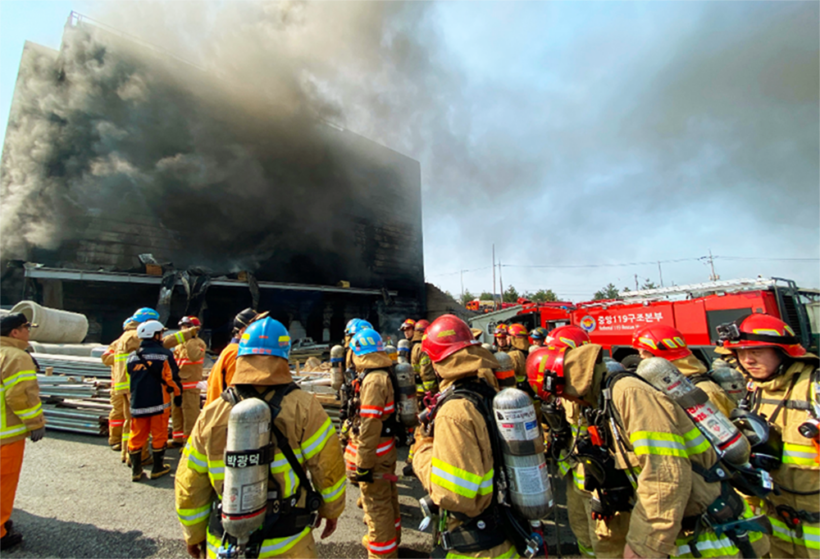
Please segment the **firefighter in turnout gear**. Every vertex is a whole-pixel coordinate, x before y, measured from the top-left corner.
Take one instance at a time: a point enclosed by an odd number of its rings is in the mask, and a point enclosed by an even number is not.
[[[354,335],[359,331],[366,328],[373,328],[369,322],[363,319],[354,318],[349,321],[346,327],[345,331],[344,346],[346,350],[345,363],[345,370],[350,370],[354,369],[353,358],[354,354],[351,348],[350,343]]]
[[[498,525],[494,475],[496,469],[504,466],[495,462],[487,420],[472,401],[466,398],[452,398],[436,408],[433,426],[427,425],[428,436],[417,439],[414,466],[415,473],[439,511],[439,528],[443,535],[433,553],[433,557],[476,557],[497,559],[518,557],[516,549],[505,530]],[[422,349],[430,356],[440,380],[440,394],[445,394],[457,387],[494,394],[495,389],[481,379],[494,378],[493,369],[498,366],[493,356],[476,341],[466,323],[452,315],[444,315],[429,325]],[[489,529],[478,535],[477,527]],[[474,539],[472,545],[466,542],[467,538]]]
[[[737,406],[720,386],[707,375],[707,368],[692,352],[688,347],[682,333],[673,327],[661,324],[651,324],[637,330],[633,335],[632,344],[633,348],[638,349],[641,358],[659,357],[670,361],[675,367],[708,395],[710,401],[728,418]]]
[[[613,533],[610,540],[625,540],[622,557],[760,557],[768,551],[768,539],[764,533],[765,525],[728,483],[728,475],[711,443],[700,431],[683,407],[636,375],[624,372],[608,373],[602,365],[602,348],[594,343],[576,348],[560,348],[562,354],[538,369],[530,380],[542,400],[555,397],[580,405],[587,420],[588,434],[580,437],[572,454],[583,464],[584,487],[595,495],[590,508],[595,520],[607,522],[618,512],[624,517],[631,511],[628,521],[619,523],[619,533]]]
[[[526,362],[529,352],[529,343],[527,330],[523,325],[515,323],[510,325],[507,330],[510,343],[510,347],[504,350],[510,356],[514,363],[517,386],[519,389],[523,390],[532,396],[533,392],[527,380]]]
[[[541,406],[542,414],[550,428],[549,433],[548,457],[556,462],[561,473],[566,476],[567,513],[570,527],[576,537],[580,553],[586,557],[611,558],[622,558],[629,521],[629,512],[616,512],[605,520],[592,518],[591,501],[593,494],[585,489],[584,465],[569,452],[576,446],[579,438],[588,437],[588,428],[582,406],[572,400],[558,399],[544,390],[538,383],[544,370],[556,371],[568,365],[562,361],[566,347],[574,348],[590,343],[586,333],[578,327],[579,332],[569,331],[560,336],[552,336],[552,341],[535,351],[528,357],[527,366],[528,378],[536,390],[538,400],[543,402]],[[569,363],[581,358],[589,360],[595,358],[580,352],[571,352],[567,358]],[[604,376],[605,364],[584,363],[585,367],[593,366],[598,368],[597,375]]]
[[[751,380],[746,398],[741,402],[740,409],[763,418],[768,425],[768,440],[751,441],[753,457],[757,454],[767,454],[772,457],[771,472],[778,492],[772,492],[765,499],[763,507],[773,526],[773,534],[771,540],[772,558],[820,558],[820,421],[820,376],[817,356],[806,352],[792,329],[780,319],[764,314],[752,314],[717,328],[725,347],[733,353],[747,378]]]
[[[338,438],[328,415],[313,395],[302,391],[294,384],[288,364],[290,338],[283,324],[269,317],[253,322],[242,335],[232,384],[222,397],[209,404],[202,412],[187,443],[177,470],[175,486],[176,507],[189,555],[216,559],[219,548],[232,542],[222,521],[221,504],[226,486],[226,469],[232,469],[230,460],[226,465],[226,450],[230,436],[229,422],[234,405],[248,398],[260,398],[271,407],[271,430],[273,434],[267,490],[268,499],[260,529],[252,533],[245,557],[317,557],[312,530],[321,518],[325,519],[322,540],[332,534],[345,507],[345,468]]]
[[[204,341],[199,336],[195,336],[174,348],[174,356],[178,366],[182,389],[182,406],[174,405],[172,409],[172,440],[168,448],[181,448],[190,434],[200,412],[200,389],[197,384],[202,380],[205,354],[207,347]],[[190,316],[181,318],[178,326],[182,329],[200,327],[200,322],[197,317]]]
[[[414,331],[413,343],[411,351],[411,364],[421,381],[423,393],[430,393],[435,394],[437,391],[437,379],[429,357],[423,351],[421,345],[426,329],[430,323],[426,320],[420,320],[415,324]]]
[[[111,343],[101,358],[103,363],[111,367],[111,394],[110,398],[112,409],[109,415],[109,444],[113,450],[121,452],[122,461],[131,463],[128,454],[128,445],[131,429],[130,400],[131,402],[130,382],[126,365],[129,355],[140,347],[140,339],[136,333],[139,325],[149,320],[158,320],[159,314],[153,309],[145,307],[139,309],[123,323],[124,332],[118,339]],[[170,349],[196,335],[198,328],[180,331],[163,339],[163,347]],[[151,459],[147,447],[143,451],[143,462],[149,462]]]
[[[395,473],[397,454],[395,437],[399,429],[396,419],[395,386],[391,371],[392,361],[384,352],[382,339],[375,330],[367,328],[356,333],[351,340],[355,368],[358,375],[354,382],[354,394],[348,415],[352,419],[351,436],[345,451],[345,459],[349,478],[360,487],[365,520],[369,532],[362,540],[370,558],[387,557],[397,557],[401,534],[401,522]]]
[[[209,375],[207,392],[205,404],[206,406],[220,397],[222,393],[231,383],[235,369],[240,339],[245,330],[253,321],[267,316],[267,312],[261,314],[251,308],[246,308],[235,316],[233,323],[233,336],[228,345],[222,350]]]
[[[0,322],[0,550],[8,550],[22,542],[22,535],[11,530],[11,515],[23,462],[26,437],[37,443],[45,434],[45,421],[36,374],[38,370],[37,364],[27,352],[30,328],[34,327],[22,313],[4,315]]]
[[[170,466],[163,463],[164,454],[168,437],[168,419],[170,414],[171,394],[176,405],[181,405],[182,393],[178,367],[171,350],[165,348],[161,337],[164,327],[158,320],[148,320],[137,327],[137,335],[141,341],[138,349],[127,358],[126,366],[130,381],[131,436],[128,443],[128,447],[132,470],[132,481],[140,481],[142,474],[142,455],[150,434],[153,458],[153,465],[150,474],[150,479],[156,479],[170,472]]]

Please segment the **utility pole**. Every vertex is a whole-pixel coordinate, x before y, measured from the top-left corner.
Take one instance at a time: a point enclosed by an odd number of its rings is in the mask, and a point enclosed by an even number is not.
[[[639,290],[638,275],[636,274],[634,274],[635,288],[636,292],[637,291]]]
[[[499,260],[498,266],[499,270],[499,286],[501,294],[500,296],[502,304],[504,301],[504,293],[503,284],[502,271],[502,267],[500,259]]]
[[[663,287],[664,287],[663,280],[661,263],[658,260],[658,264],[660,279],[660,286]]]
[[[709,255],[708,259],[710,266],[711,270],[710,281],[717,281],[719,278],[715,271],[714,264],[714,259],[711,252],[711,249],[709,249]]]
[[[464,297],[464,293],[463,274],[464,270],[461,270],[460,274],[461,280],[461,301],[463,302]]]
[[[496,299],[495,295],[496,291],[496,279],[495,274],[496,270],[495,263],[495,253],[494,242],[492,248],[492,255],[493,285],[492,289],[493,301],[493,310],[497,310],[496,307]]]

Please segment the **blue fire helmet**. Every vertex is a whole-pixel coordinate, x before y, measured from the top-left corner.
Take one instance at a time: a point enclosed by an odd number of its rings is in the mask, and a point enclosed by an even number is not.
[[[384,346],[382,338],[376,331],[371,328],[365,328],[358,331],[353,337],[350,343],[351,348],[356,356],[363,356],[372,353],[384,351]]]
[[[238,356],[257,355],[264,355],[275,356],[288,359],[291,345],[291,341],[288,331],[279,321],[269,318],[265,318],[250,324],[242,335],[238,351]]]
[[[137,310],[134,314],[129,320],[139,323],[143,323],[149,320],[159,320],[159,313],[155,310],[151,308],[145,307]]]
[[[345,330],[345,335],[352,336],[358,332],[364,329],[373,329],[372,325],[367,321],[362,319],[352,319],[348,324]]]

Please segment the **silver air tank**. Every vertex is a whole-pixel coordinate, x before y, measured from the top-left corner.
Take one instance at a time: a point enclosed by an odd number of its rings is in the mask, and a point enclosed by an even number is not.
[[[331,370],[330,368],[331,387],[334,391],[338,392],[344,382],[343,371],[345,352],[344,348],[340,345],[334,345],[331,349],[330,354]]]
[[[412,345],[409,340],[404,339],[398,342],[398,363],[409,363],[411,354]]]
[[[694,423],[720,453],[725,460],[734,465],[740,466],[748,462],[751,450],[748,440],[740,433],[735,425],[719,411],[713,403],[709,401],[707,394],[688,379],[670,362],[665,359],[656,357],[642,360],[636,371],[639,376],[683,407]]]
[[[396,347],[392,345],[387,345],[383,348],[388,357],[392,360],[394,364],[398,362],[398,356]]]
[[[717,359],[712,363],[713,369],[708,374],[714,381],[718,383],[730,399],[732,399],[737,405],[743,397],[746,391],[746,381],[742,373],[737,370],[721,359]]]
[[[271,413],[267,403],[257,398],[249,398],[237,403],[231,410],[228,422],[225,461],[225,470],[222,499],[222,522],[224,530],[236,539],[239,546],[244,546],[252,533],[260,527],[264,520],[267,507],[269,464],[257,459],[252,456],[227,456],[229,452],[255,451],[263,449],[270,443],[270,427]]]
[[[497,352],[494,355],[500,367],[494,371],[500,389],[516,386],[515,367],[511,357],[506,352]]]
[[[485,343],[481,343],[481,347],[494,354],[497,350],[495,346],[491,344]]]
[[[407,427],[415,427],[418,423],[418,407],[415,396],[416,391],[414,370],[409,363],[398,363],[395,367],[395,372],[399,387],[399,401],[397,405],[398,416],[403,425]]]
[[[493,401],[494,416],[500,436],[505,468],[510,486],[510,498],[513,505],[522,516],[531,521],[543,519],[548,515],[554,503],[546,465],[543,435],[530,397],[524,392],[516,388],[506,388],[497,394]]]

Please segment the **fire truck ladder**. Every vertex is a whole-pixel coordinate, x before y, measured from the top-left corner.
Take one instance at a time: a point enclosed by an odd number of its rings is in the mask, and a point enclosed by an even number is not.
[[[620,296],[627,302],[637,302],[644,299],[655,299],[668,296],[679,295],[701,294],[713,292],[726,292],[755,289],[767,289],[776,284],[775,279],[757,278],[755,279],[744,279],[713,281],[701,283],[652,289],[633,291],[621,291]]]

